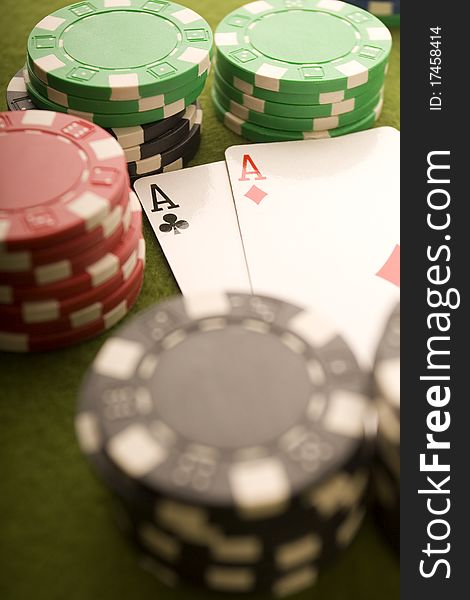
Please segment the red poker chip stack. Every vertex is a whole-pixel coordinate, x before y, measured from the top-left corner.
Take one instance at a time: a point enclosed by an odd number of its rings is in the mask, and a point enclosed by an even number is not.
[[[19,352],[56,349],[86,340],[103,332],[124,317],[137,300],[142,285],[145,259],[145,246],[142,234],[142,217],[139,201],[130,188],[125,157],[122,148],[111,135],[96,125],[71,115],[46,111],[29,111],[0,113],[0,206],[0,350]]]

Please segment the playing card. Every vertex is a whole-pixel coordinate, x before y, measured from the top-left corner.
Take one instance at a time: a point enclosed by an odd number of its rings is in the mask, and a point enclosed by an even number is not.
[[[227,170],[224,161],[211,164],[142,178],[135,183],[135,189],[183,295],[213,291],[231,290],[236,291],[251,291]]]
[[[227,150],[226,157],[253,292],[272,294],[318,310],[335,323],[365,367],[370,368],[386,317],[399,297],[399,131],[385,127],[336,138],[232,147]]]

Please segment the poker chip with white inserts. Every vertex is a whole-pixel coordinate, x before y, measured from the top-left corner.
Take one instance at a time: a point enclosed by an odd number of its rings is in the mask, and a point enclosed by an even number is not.
[[[6,250],[0,252],[0,274],[30,271],[35,267],[52,263],[76,256],[96,246],[101,243],[105,243],[111,236],[115,235],[118,229],[127,230],[130,223],[130,215],[133,203],[126,188],[121,200],[102,221],[99,225],[82,235],[73,236],[69,239],[41,248],[29,250],[10,251]]]
[[[31,82],[27,82],[26,85],[29,95],[35,104],[41,109],[71,114],[93,122],[105,128],[120,127],[130,127],[162,120],[173,116],[184,110],[198,99],[204,88],[204,83],[199,83],[185,94],[185,96],[169,104],[155,109],[151,109],[143,112],[115,113],[100,113],[85,111],[80,111],[63,106],[42,95],[32,86]]]
[[[359,120],[348,125],[331,129],[316,131],[292,131],[276,129],[261,126],[231,112],[223,102],[214,87],[212,91],[212,98],[216,116],[229,130],[254,142],[267,142],[330,138],[366,130],[374,125],[380,117],[383,106],[383,97],[381,96],[373,110],[368,114]]]
[[[73,116],[46,111],[29,110],[16,112],[0,113],[0,150],[2,157],[0,168],[1,191],[0,218],[0,246],[7,248],[29,248],[42,247],[78,234],[85,233],[100,225],[103,220],[119,202],[127,186],[126,163],[122,148],[110,135],[92,123]],[[50,167],[59,164],[62,168],[56,169]]]
[[[128,163],[128,169],[130,177],[133,178],[150,173],[162,171],[164,167],[170,165],[180,159],[185,159],[189,161],[195,154],[199,148],[201,135],[203,114],[201,110],[197,110],[194,116],[193,124],[186,136],[172,147],[161,153],[157,153],[141,160],[132,161]]]
[[[164,108],[178,102],[195,89],[200,89],[205,85],[207,77],[207,73],[205,73],[189,85],[167,93],[137,100],[117,101],[112,102],[108,101],[87,99],[61,93],[42,83],[27,66],[23,71],[23,77],[26,83],[26,87],[30,86],[33,90],[43,98],[47,99],[65,108],[92,114],[105,114],[116,115],[151,111]]]
[[[29,270],[23,268],[18,271],[8,271],[0,273],[0,284],[4,285],[25,286],[41,286],[70,279],[89,271],[97,263],[110,254],[114,254],[123,246],[127,248],[141,230],[142,217],[140,204],[133,193],[128,210],[124,213],[121,225],[105,240],[84,251],[70,257],[65,257],[55,262],[34,266]]]
[[[79,5],[74,4],[59,9],[39,21],[29,35],[27,51],[30,68],[39,79],[57,91],[85,98],[112,101],[133,100],[165,93],[191,83],[209,70],[212,51],[212,34],[210,26],[201,16],[188,8],[172,2],[157,2],[145,0],[130,0],[122,1],[96,0],[93,4]]]
[[[329,138],[369,128],[376,122],[373,114],[379,101],[378,94],[382,94],[392,42],[390,31],[377,17],[360,7],[334,0],[268,0],[260,0],[239,7],[222,19],[215,32],[215,44],[217,48],[215,82],[212,94],[217,116],[228,128],[253,141],[276,141],[305,139],[310,131],[317,132],[326,131]]]
[[[53,112],[33,110],[0,113],[0,146],[4,159],[0,167],[0,350],[16,352],[51,350],[83,341],[101,333],[124,317],[137,300],[143,280],[143,264],[145,253],[142,237],[142,215],[139,200],[129,188],[129,178],[123,149],[111,135],[96,125],[77,117]]]
[[[178,298],[153,307],[137,316],[106,342],[87,373],[81,389],[76,424],[80,446],[102,478],[126,506],[134,539],[157,561],[186,580],[219,591],[274,591],[277,581],[301,568],[317,570],[350,542],[362,521],[375,426],[375,409],[365,394],[368,381],[343,339],[321,317],[276,299],[232,293],[221,293],[192,298]],[[252,574],[231,586],[238,567]],[[190,554],[202,568],[191,568]]]
[[[353,88],[362,84],[386,65],[392,44],[391,35],[387,28],[371,13],[347,3],[328,0],[306,0],[286,3],[282,0],[268,0],[249,3],[231,12],[219,23],[215,35],[215,43],[217,50],[217,63],[223,65],[243,80],[262,88],[274,91],[297,93],[321,90],[326,92]]]

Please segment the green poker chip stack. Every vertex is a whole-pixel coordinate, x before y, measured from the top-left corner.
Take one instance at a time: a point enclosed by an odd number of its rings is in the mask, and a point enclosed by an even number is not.
[[[383,102],[384,84],[392,42],[390,31],[377,17],[361,7],[331,0],[271,0],[251,2],[233,11],[222,20],[215,33],[216,57],[215,79],[212,94],[216,115],[232,131],[253,141],[277,141],[334,137],[370,128],[379,117]]]
[[[21,73],[14,78],[8,101],[11,110],[16,110],[16,102],[20,96],[27,98],[31,107],[72,114],[108,129],[131,155],[151,159],[155,153],[153,164],[160,165],[158,171],[168,168],[181,168],[195,153],[199,144],[202,114],[197,101],[203,90],[210,70],[213,52],[213,36],[210,26],[199,14],[179,4],[158,0],[97,0],[92,3],[82,2],[69,5],[46,16],[34,27],[28,38],[26,64]]]
[[[183,110],[195,101],[202,91],[208,74],[212,53],[212,33],[206,21],[195,12],[178,4],[153,0],[124,0],[118,1],[98,0],[92,4],[86,3],[73,4],[60,9],[42,19],[31,32],[28,39],[27,68],[29,75],[27,87],[36,105],[44,109],[81,114],[97,124],[107,127],[123,127],[139,125],[169,117]]]

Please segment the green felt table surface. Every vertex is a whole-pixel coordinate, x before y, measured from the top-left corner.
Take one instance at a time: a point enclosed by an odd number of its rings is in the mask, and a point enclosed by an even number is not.
[[[153,599],[170,600],[219,598],[223,596],[182,587],[174,589],[167,588],[138,566],[134,552],[115,527],[110,510],[110,496],[91,472],[81,455],[74,436],[73,422],[78,388],[85,371],[105,339],[104,335],[92,341],[61,351],[28,355],[0,354],[0,597],[4,600],[108,600]],[[322,574],[316,587],[294,597],[299,600],[396,600],[399,596],[399,563],[370,516],[351,547],[328,569]],[[1,108],[5,110],[4,92],[10,79],[23,64],[28,33],[41,18],[67,3],[59,0],[3,0],[0,28],[1,58],[0,64]],[[145,283],[134,313],[157,301],[178,293],[178,289],[149,225],[145,223],[144,228],[148,252]],[[223,160],[225,148],[245,141],[223,127],[216,119],[211,105],[210,80],[201,99],[204,110],[204,130],[201,148],[193,165]],[[394,44],[387,81],[384,110],[379,125],[399,126],[399,68],[400,46],[399,29],[393,32]],[[224,15],[244,3],[234,0],[186,0],[185,4],[203,15],[214,28]]]

